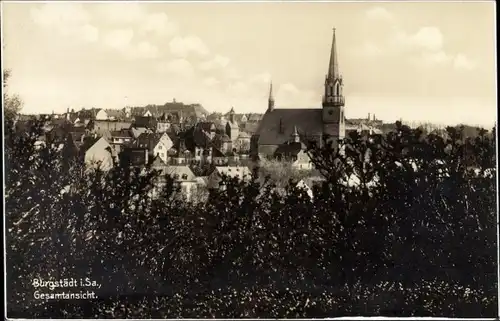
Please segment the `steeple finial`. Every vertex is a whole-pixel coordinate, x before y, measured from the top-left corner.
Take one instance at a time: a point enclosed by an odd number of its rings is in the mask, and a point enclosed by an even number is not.
[[[270,85],[269,98],[270,101],[274,101],[273,92],[273,86],[271,81]]]
[[[326,76],[330,79],[338,79],[339,77],[338,61],[337,57],[336,40],[336,36],[335,34],[336,28],[333,28],[333,34],[331,51],[328,72],[328,76]]]

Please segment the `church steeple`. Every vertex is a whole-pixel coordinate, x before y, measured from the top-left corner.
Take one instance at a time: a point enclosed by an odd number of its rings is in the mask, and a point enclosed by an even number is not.
[[[273,111],[274,109],[274,103],[273,88],[272,81],[270,84],[270,88],[268,102],[268,111]]]
[[[339,79],[339,72],[337,54],[336,41],[335,28],[333,28],[333,35],[332,44],[331,48],[329,65],[327,78],[330,79]]]
[[[344,138],[345,134],[345,124],[343,86],[343,80],[340,73],[337,54],[336,37],[335,28],[333,28],[333,35],[330,53],[330,57],[327,74],[325,78],[323,102],[322,121],[323,119],[323,133],[328,137],[332,138],[334,142]]]
[[[325,91],[323,99],[323,105],[334,106],[344,106],[344,100],[342,91],[343,83],[342,77],[340,74],[338,63],[337,52],[336,39],[335,28],[333,28],[333,33],[328,70],[325,80]]]

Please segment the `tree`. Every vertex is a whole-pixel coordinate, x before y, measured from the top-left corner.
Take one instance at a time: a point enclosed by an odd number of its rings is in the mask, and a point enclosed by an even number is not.
[[[34,142],[41,133],[41,124],[33,124],[31,131],[22,133],[10,128],[6,133],[6,200],[8,309],[10,317],[64,317],[165,318],[318,317],[354,315],[378,315],[405,316],[437,314],[453,317],[492,317],[497,310],[496,243],[496,198],[495,141],[487,135],[464,139],[457,128],[448,127],[446,137],[425,133],[398,123],[396,129],[384,136],[351,134],[335,149],[330,145],[312,146],[309,152],[318,171],[324,175],[326,182],[316,189],[313,201],[301,188],[288,184],[280,194],[268,180],[261,182],[255,174],[247,181],[223,177],[225,189],[211,191],[205,203],[187,203],[177,198],[174,181],[168,177],[159,197],[152,199],[149,194],[158,172],[116,165],[108,173],[99,170],[87,171],[77,162],[63,166],[62,152],[47,148],[35,149]],[[96,300],[37,301],[32,299],[33,288],[28,281],[34,278],[82,277],[89,276],[103,285]]]
[[[18,95],[10,95],[8,92],[8,82],[12,72],[8,69],[3,69],[3,78],[4,100],[4,114],[6,120],[10,119],[14,119],[17,114],[19,113],[22,108],[22,101]]]

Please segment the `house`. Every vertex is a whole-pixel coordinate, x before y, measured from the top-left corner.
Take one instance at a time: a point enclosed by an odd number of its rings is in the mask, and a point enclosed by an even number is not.
[[[202,125],[195,125],[186,130],[183,135],[187,149],[191,152],[192,158],[191,160],[200,163],[211,163],[212,159],[212,149],[213,145],[211,137],[211,133],[204,130]]]
[[[296,127],[295,127],[290,140],[278,146],[274,154],[275,158],[281,161],[290,161],[292,168],[302,170],[307,170],[312,169],[312,165],[311,160],[307,152],[307,146],[301,142],[300,136]]]
[[[112,148],[110,144],[103,137],[97,138],[91,137],[86,140],[82,146],[82,150],[80,151],[84,153],[84,161],[87,166],[91,168],[95,168],[98,167],[103,170],[110,170],[113,166],[113,160],[114,156]]]
[[[198,182],[196,179],[196,177],[189,167],[185,165],[179,166],[168,166],[160,168],[160,177],[157,186],[161,188],[165,185],[166,180],[165,176],[171,177],[180,189],[182,195],[187,201],[191,201],[193,193],[196,192]]]
[[[213,147],[212,150],[212,163],[216,165],[224,165],[228,164],[228,158],[224,152],[223,152],[219,149],[215,147]]]
[[[138,137],[134,143],[135,147],[144,148],[148,149],[149,153],[152,157],[159,156],[163,162],[168,163],[168,157],[167,153],[169,149],[173,147],[173,143],[169,136],[165,133],[143,133]]]
[[[167,119],[167,117],[164,113],[162,116],[157,119],[156,128],[156,132],[161,133],[167,132],[170,129],[171,125],[171,121]]]
[[[238,136],[235,146],[239,153],[243,153],[245,154],[249,153],[250,149],[250,146],[251,136],[249,133],[242,131],[241,131]]]
[[[327,74],[324,84],[324,92],[321,108],[295,108],[289,109],[275,108],[275,103],[271,83],[269,94],[267,110],[263,117],[255,134],[252,138],[251,149],[252,155],[256,157],[260,155],[263,157],[272,156],[278,147],[287,141],[296,127],[304,142],[312,140],[321,145],[324,139],[326,138],[335,144],[339,139],[343,139],[345,135],[345,114],[344,112],[345,104],[343,92],[343,78],[340,73],[337,56],[336,35],[334,29],[330,56],[330,60],[328,65]]]
[[[101,136],[110,132],[115,131],[119,131],[127,129],[130,129],[132,124],[130,122],[110,120],[90,120],[86,126],[86,127],[90,132],[95,133]]]
[[[109,120],[124,120],[127,118],[125,113],[123,110],[115,109],[108,109],[104,111],[108,114],[107,115]]]
[[[171,164],[178,165],[182,165],[189,164],[191,160],[191,151],[186,148],[185,140],[184,138],[180,138],[173,147],[173,150],[175,150],[175,153],[173,152],[169,154],[169,158],[171,159]]]
[[[131,127],[130,131],[133,138],[137,139],[141,134],[146,133],[152,133],[152,131],[151,130],[144,127],[138,127],[140,128],[132,127]]]
[[[115,150],[119,153],[121,150],[122,146],[133,142],[134,139],[132,135],[130,130],[122,130],[118,131],[113,131],[109,132],[110,136],[108,139],[108,141]]]
[[[326,181],[323,177],[319,176],[315,176],[311,177],[308,177],[300,180],[296,185],[296,187],[304,189],[309,197],[312,199],[313,197],[314,191],[316,187],[321,186],[321,184]]]
[[[136,116],[133,125],[133,127],[138,128],[147,128],[151,130],[156,130],[158,121],[157,120],[157,119],[151,116]]]
[[[144,166],[150,163],[150,154],[148,148],[142,147],[137,147],[132,144],[126,144],[120,147],[119,157],[121,164],[127,166]]]
[[[221,185],[222,179],[224,177],[242,180],[250,180],[252,176],[251,170],[247,167],[233,166],[216,166],[212,173],[208,176],[207,181],[207,187],[212,189],[215,188],[223,188],[223,185]]]

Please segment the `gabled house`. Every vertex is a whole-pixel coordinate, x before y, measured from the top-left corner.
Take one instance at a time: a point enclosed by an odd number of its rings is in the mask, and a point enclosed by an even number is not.
[[[157,184],[158,188],[162,188],[165,184],[166,180],[166,176],[171,177],[180,189],[181,194],[187,201],[191,201],[192,195],[196,190],[198,182],[197,183],[196,177],[189,167],[185,165],[180,166],[166,166],[159,168],[160,172],[160,176]]]
[[[130,131],[133,138],[136,139],[142,134],[145,133],[154,133],[151,130],[143,127],[135,128],[137,127],[131,127]]]
[[[94,168],[98,167],[103,170],[110,170],[113,166],[113,160],[115,155],[111,146],[103,137],[97,138],[92,137],[84,140],[81,151],[83,154],[84,161],[86,165],[90,168]]]
[[[150,155],[153,157],[159,156],[163,162],[168,163],[168,155],[167,153],[169,149],[173,147],[173,143],[169,136],[165,133],[142,133],[133,144],[137,147],[144,148],[148,149]]]

